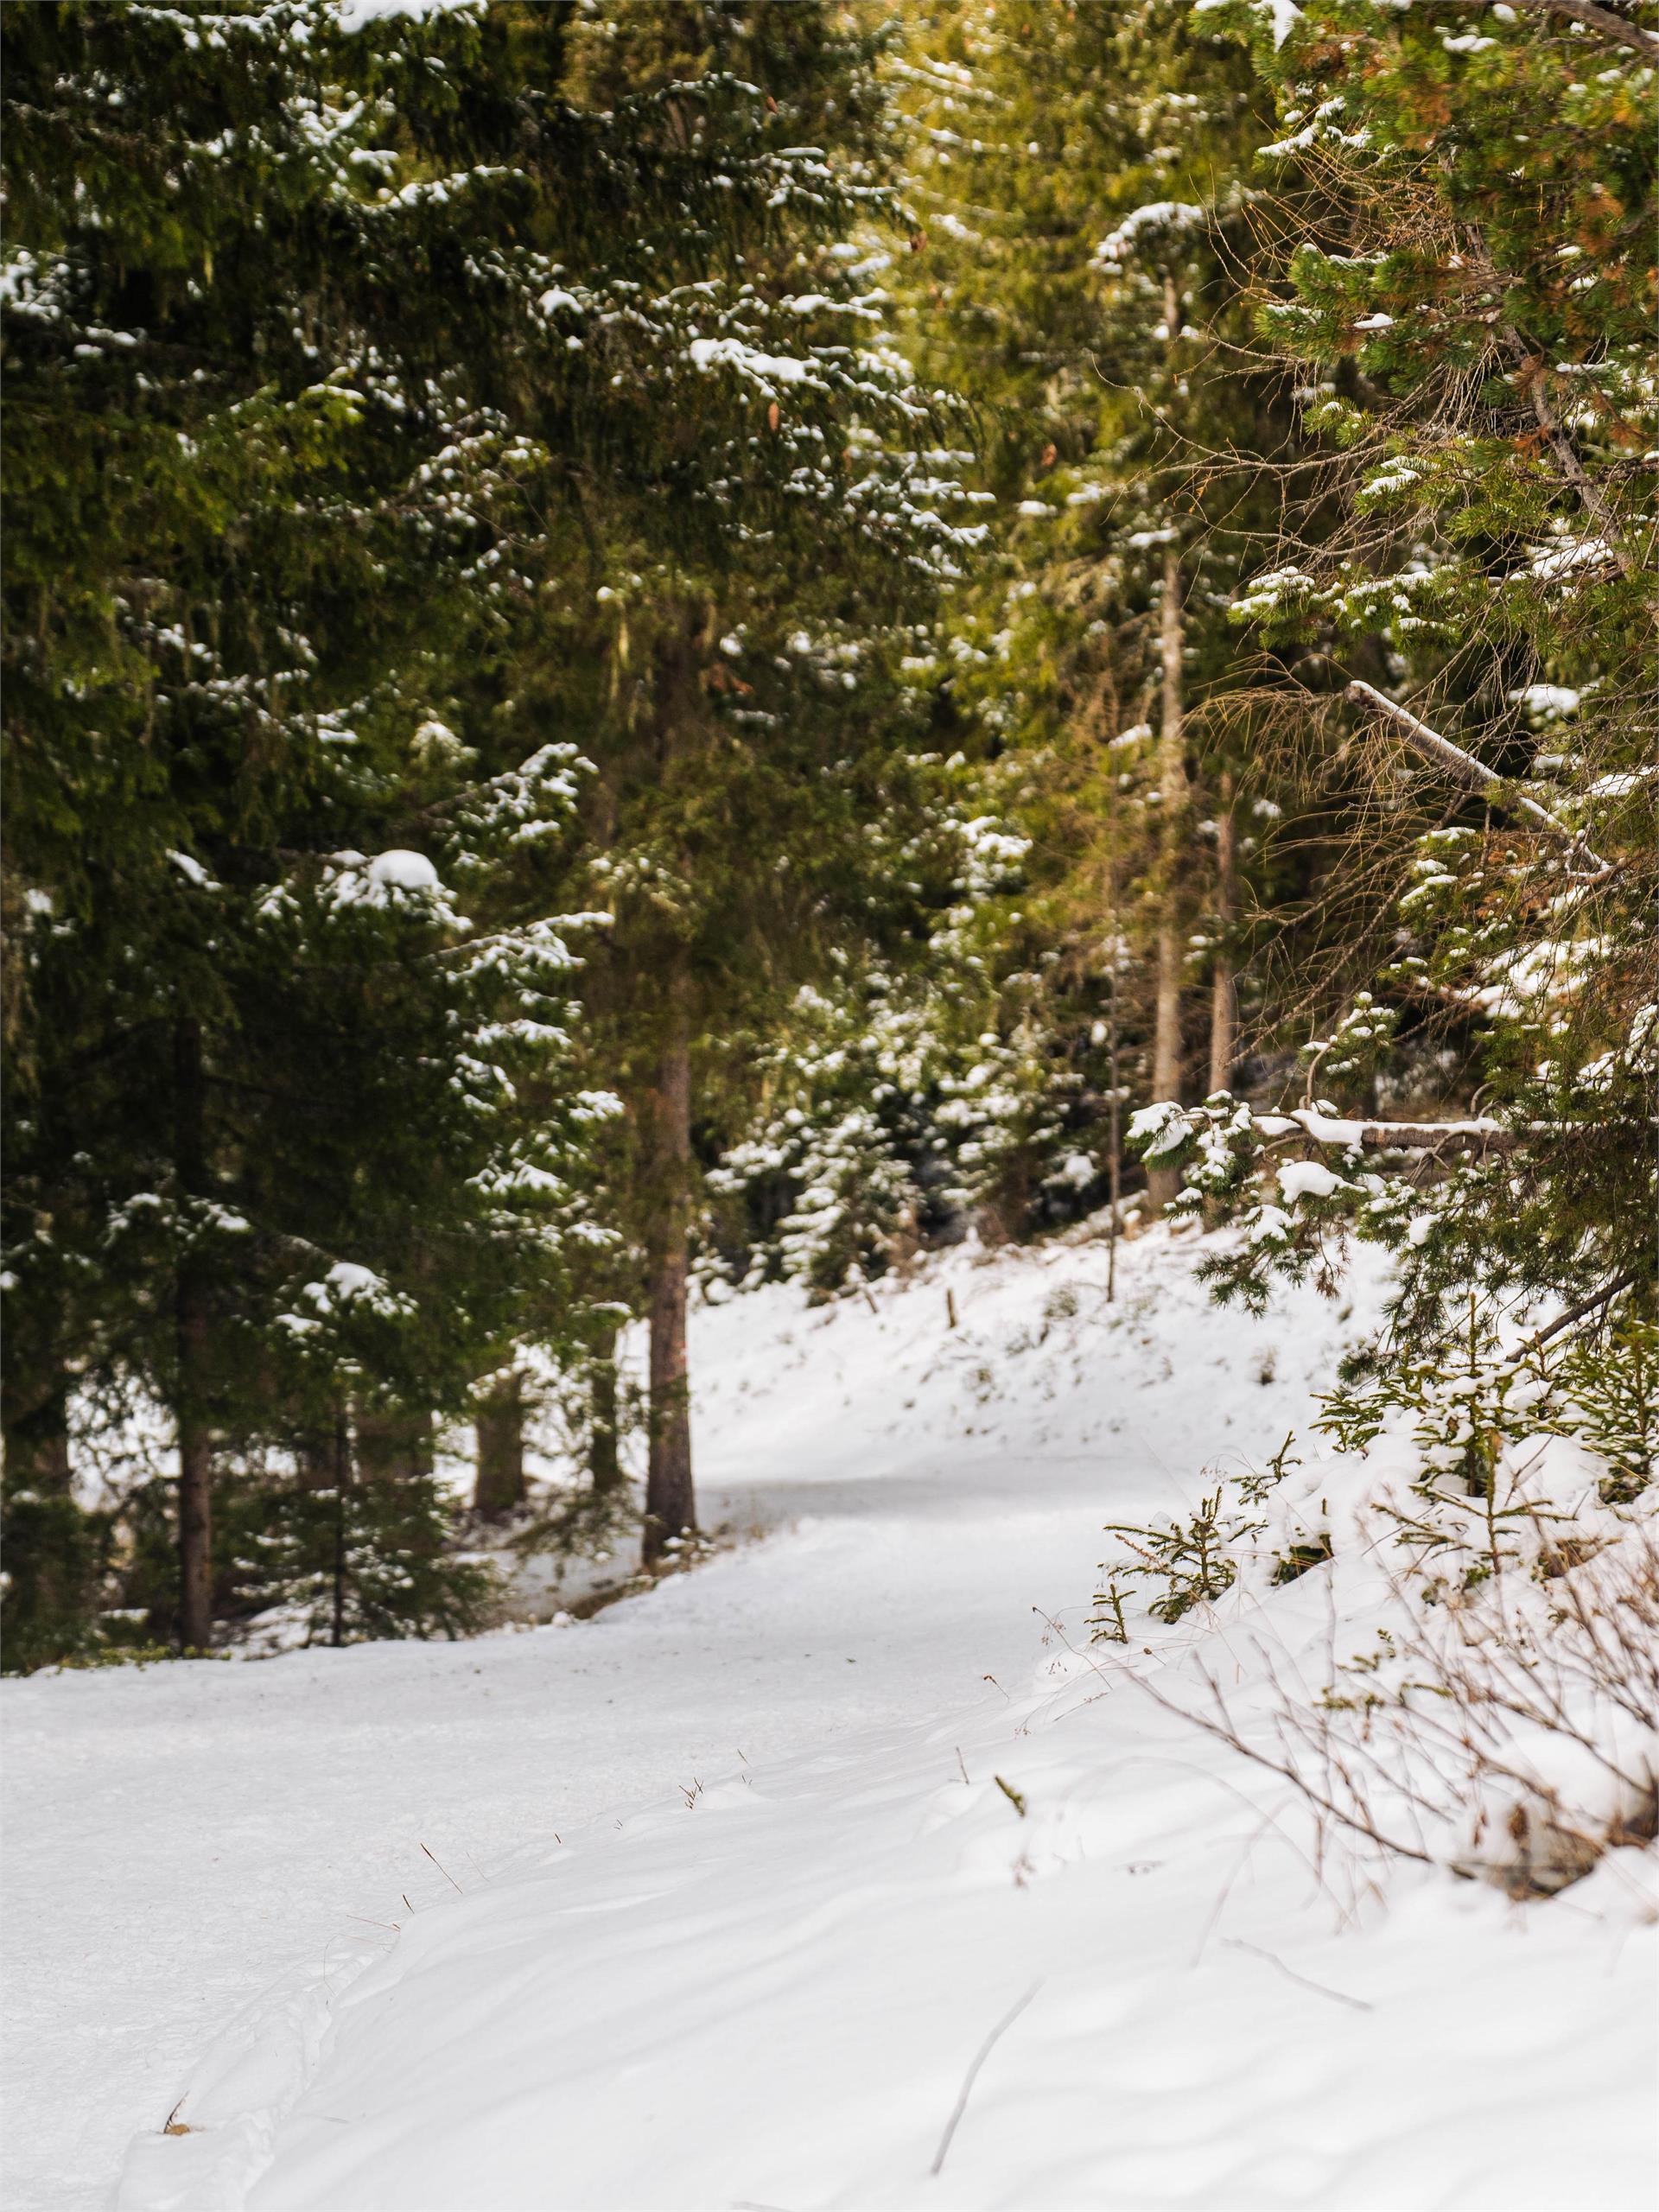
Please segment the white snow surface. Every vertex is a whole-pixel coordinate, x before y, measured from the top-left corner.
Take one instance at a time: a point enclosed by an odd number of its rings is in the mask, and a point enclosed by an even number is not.
[[[1375,1309],[1375,1278],[1346,1306],[1295,1294],[1261,1322],[1213,1308],[1191,1277],[1194,1241],[1156,1231],[1121,1252],[1114,1305],[1098,1240],[991,1255],[967,1249],[817,1311],[779,1287],[696,1313],[692,1352],[704,1516],[762,1534],[591,1621],[475,1639],[36,1678],[0,1685],[6,1751],[7,2211],[512,2212],[512,2208],[1298,2207],[1611,2208],[1650,2204],[1656,2184],[1654,1854],[1625,1849],[1548,1904],[1414,1868],[1363,1903],[1306,1862],[1306,1829],[1274,1783],[1173,1710],[1198,1658],[1243,1701],[1261,1694],[1258,1641],[1313,1682],[1325,1662],[1332,1586],[1320,1568],[1258,1605],[1136,1635],[1137,1682],[1084,1628],[1107,1522],[1190,1507],[1213,1468],[1265,1460]]]

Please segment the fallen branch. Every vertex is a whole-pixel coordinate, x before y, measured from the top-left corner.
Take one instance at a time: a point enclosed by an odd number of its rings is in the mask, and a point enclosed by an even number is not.
[[[1588,849],[1583,836],[1533,799],[1506,786],[1505,780],[1474,757],[1425,724],[1411,712],[1361,679],[1349,683],[1344,696],[1384,716],[1413,749],[1452,774],[1465,787],[1486,798],[1500,795],[1503,803],[1520,812],[1569,848],[1569,860],[1582,860],[1596,876],[1611,873],[1608,864]]]

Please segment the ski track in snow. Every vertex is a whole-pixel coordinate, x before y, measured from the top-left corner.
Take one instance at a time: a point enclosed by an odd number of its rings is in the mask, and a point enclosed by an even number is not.
[[[1076,1656],[1105,1522],[1194,1501],[1206,1465],[1268,1456],[1360,1323],[1308,1293],[1260,1323],[1213,1309],[1191,1279],[1192,1243],[1156,1233],[1120,1254],[1120,1300],[1107,1307],[1101,1243],[940,1257],[905,1284],[811,1312],[779,1289],[696,1314],[692,1365],[704,1514],[766,1535],[588,1623],[486,1637],[4,1683],[8,2027],[3,2194],[8,2212],[73,2212],[111,2202],[140,2212],[511,2212],[511,2208],[892,2207],[1612,2208],[1652,2202],[1655,1937],[1629,1868],[1611,1862],[1556,1905],[1525,1908],[1437,1874],[1401,1878],[1387,1910],[1341,1930],[1257,1777],[1142,1694]],[[1314,1667],[1328,1632],[1319,1573],[1274,1596],[1269,1635]],[[936,2176],[931,2168],[971,2063],[1001,2021]],[[160,2133],[178,2100],[189,2134]]]

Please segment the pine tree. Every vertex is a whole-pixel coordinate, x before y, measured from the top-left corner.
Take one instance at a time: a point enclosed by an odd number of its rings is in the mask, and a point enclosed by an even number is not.
[[[656,1343],[649,1543],[694,1525],[683,1372],[695,1084],[864,914],[863,823],[900,723],[869,728],[847,691],[864,635],[925,598],[960,545],[956,485],[916,448],[933,426],[841,240],[880,204],[883,112],[869,41],[808,6],[759,16],[698,4],[604,22],[563,5],[342,22],[321,0],[287,0],[198,23],[181,10],[52,6],[8,21],[15,204],[9,311],[13,485],[28,524],[12,566],[11,888],[21,911],[12,1000],[13,1464],[64,1408],[161,1397],[177,1427],[181,1642],[205,1644],[216,1601],[211,1493],[234,1463],[276,1452],[303,1471],[343,1421],[355,1456],[425,1480],[434,1414],[456,1417],[528,1348],[604,1351],[620,1287],[587,1186],[623,1174],[620,1226],[646,1261]],[[609,927],[578,1054],[565,1003],[577,955],[563,913],[574,886]],[[616,1084],[632,1106],[627,1141],[594,1141]]]

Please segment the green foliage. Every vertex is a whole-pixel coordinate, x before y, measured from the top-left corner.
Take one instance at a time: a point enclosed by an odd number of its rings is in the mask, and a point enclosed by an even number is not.
[[[1157,1593],[1145,1607],[1150,1617],[1172,1626],[1199,1605],[1212,1603],[1235,1585],[1248,1563],[1266,1557],[1268,1583],[1277,1587],[1295,1580],[1334,1556],[1326,1501],[1320,1499],[1316,1520],[1278,1497],[1282,1486],[1300,1462],[1292,1432],[1262,1467],[1221,1479],[1186,1520],[1167,1516],[1147,1524],[1107,1524],[1121,1548],[1114,1560],[1101,1563],[1106,1586],[1095,1595],[1090,1624],[1094,1640],[1127,1643],[1130,1637],[1120,1585],[1142,1584]]]
[[[1115,1590],[1117,1579],[1144,1581],[1160,1591],[1147,1609],[1154,1618],[1172,1625],[1198,1605],[1212,1602],[1234,1583],[1238,1571],[1233,1550],[1260,1532],[1266,1524],[1224,1510],[1224,1491],[1217,1486],[1185,1521],[1172,1517],[1142,1526],[1108,1523],[1108,1533],[1116,1537],[1130,1557],[1115,1570],[1110,1586]]]
[[[1560,1363],[1555,1378],[1556,1397],[1552,1411],[1560,1433],[1579,1440],[1604,1468],[1599,1491],[1604,1503],[1613,1507],[1632,1504],[1651,1486],[1659,1461],[1659,1330],[1653,1323],[1628,1315],[1611,1325],[1603,1339],[1592,1338],[1573,1344]]]
[[[0,1662],[7,1672],[27,1672],[85,1656],[101,1649],[105,1628],[99,1616],[108,1593],[113,1538],[111,1516],[86,1510],[67,1494],[45,1494],[9,1480],[0,1496],[0,1551],[5,1560],[3,1599],[0,1605]]]
[[[455,1552],[453,1515],[432,1475],[404,1470],[393,1478],[360,1477],[342,1488],[321,1488],[301,1481],[259,1489],[259,1517],[239,1532],[227,1564],[233,1584],[230,1604],[244,1615],[249,1637],[276,1647],[474,1633],[486,1622],[499,1585],[491,1565]]]
[[[908,765],[918,708],[897,668],[938,588],[975,548],[948,397],[923,389],[888,340],[868,253],[847,235],[893,209],[882,40],[822,5],[744,12],[700,0],[603,19],[565,3],[377,16],[347,30],[331,0],[291,0],[216,15],[67,1],[7,16],[8,713],[8,1307],[19,1433],[37,1400],[146,1393],[213,1433],[226,1537],[268,1455],[336,1421],[465,1414],[474,1383],[527,1344],[578,1363],[601,1314],[630,1306],[663,1198],[639,1135],[672,1004],[696,1032],[701,1132],[713,1146],[754,1111],[753,1053],[806,981],[873,934],[902,935],[893,868],[931,804]],[[357,1469],[358,1551],[385,1542],[391,1583],[436,1541],[438,1503],[409,1491],[415,1541]],[[165,1494],[130,1508],[134,1573],[164,1618]],[[296,1587],[315,1571],[310,1504],[285,1504]],[[365,1632],[405,1602],[362,1599]]]
[[[1184,997],[1185,1083],[1203,1088],[1198,989],[1230,1007],[1237,969],[1242,1032],[1227,1014],[1216,1047],[1230,1064],[1277,1046],[1289,982],[1276,942],[1322,856],[1329,796],[1311,791],[1271,736],[1271,708],[1299,652],[1258,656],[1230,623],[1229,605],[1281,512],[1280,467],[1296,467],[1295,373],[1255,340],[1255,302],[1275,282],[1277,211],[1250,181],[1254,149],[1269,129],[1269,100],[1242,52],[1192,8],[1152,0],[1065,8],[961,2],[917,11],[898,75],[912,126],[910,189],[922,228],[904,272],[917,352],[980,404],[994,550],[971,586],[954,590],[936,677],[963,740],[994,760],[1006,803],[1031,843],[1026,889],[984,956],[998,992],[1022,1005],[1056,1103],[1010,1151],[1007,1219],[1041,1224],[1039,1194],[1065,1155],[1102,1145],[1114,1085],[1135,1101],[1150,1096],[1157,968],[1168,953]],[[1173,593],[1179,617],[1172,671],[1165,614]]]
[[[1427,1527],[1508,1512],[1498,1493],[1534,1433],[1577,1437],[1615,1510],[1651,1482],[1655,853],[1651,69],[1605,24],[1428,6],[946,0],[889,24],[824,4],[496,5],[343,21],[332,0],[196,10],[48,0],[5,12],[5,998],[8,1635],[24,1656],[101,1650],[129,1612],[175,1633],[173,1492],[130,1482],[92,1513],[73,1502],[67,1423],[148,1399],[212,1438],[220,1510],[219,1614],[240,1620],[261,1589],[308,1635],[330,1631],[337,1560],[351,1635],[461,1630],[482,1602],[420,1452],[388,1473],[372,1436],[467,1416],[477,1382],[534,1350],[581,1383],[697,1206],[654,1138],[668,1058],[687,1055],[706,1276],[841,1288],[982,1213],[1021,1234],[1097,1197],[1117,1109],[1150,1096],[1157,974],[1174,987],[1192,1096],[1198,988],[1227,1084],[1199,1107],[1154,1099],[1135,1124],[1147,1164],[1185,1173],[1187,1212],[1239,1231],[1208,1263],[1217,1289],[1261,1307],[1281,1275],[1332,1284],[1353,1238],[1393,1255],[1390,1325],[1327,1416],[1345,1442],[1414,1425]],[[1255,1505],[1218,1489],[1186,1524],[1123,1534],[1171,1619],[1222,1587]],[[1337,696],[1355,673],[1469,756],[1397,751],[1393,723]],[[353,1447],[327,1487],[304,1454],[343,1426]],[[563,1533],[597,1541],[630,1508],[613,1496]],[[1300,1530],[1277,1571],[1305,1569],[1324,1539]]]

